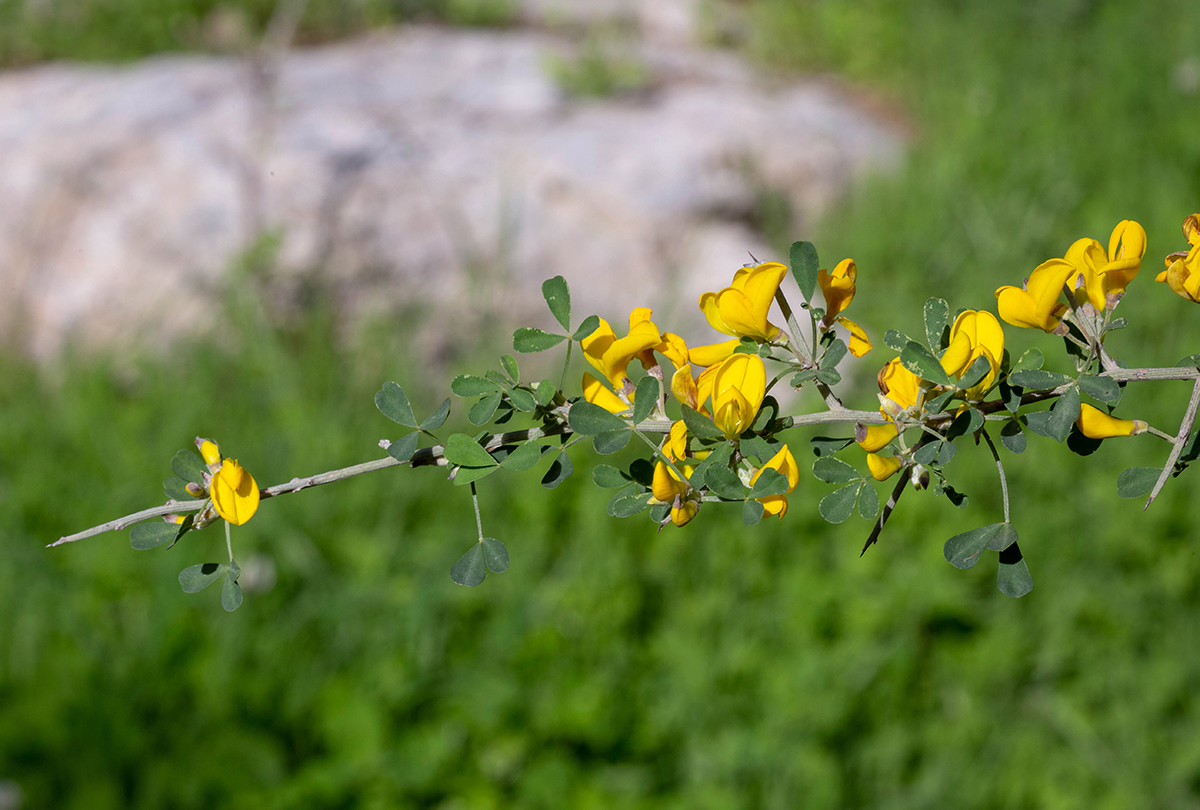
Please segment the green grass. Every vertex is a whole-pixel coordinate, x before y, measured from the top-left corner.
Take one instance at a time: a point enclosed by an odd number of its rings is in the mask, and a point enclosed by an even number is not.
[[[170,364],[69,362],[54,374],[0,359],[0,778],[18,781],[30,807],[1015,808],[1179,808],[1200,799],[1198,587],[1192,472],[1171,484],[1149,513],[1114,496],[1118,471],[1163,459],[1166,445],[1150,437],[1109,441],[1089,459],[1041,439],[1008,463],[1017,525],[1037,588],[1019,601],[996,591],[994,554],[964,573],[940,558],[947,536],[998,519],[1000,499],[985,449],[964,446],[949,471],[971,502],[961,511],[927,493],[909,493],[878,547],[859,559],[864,521],[829,527],[815,516],[824,485],[804,480],[785,520],[744,529],[735,510],[706,509],[687,529],[656,534],[644,519],[608,520],[581,454],[575,477],[551,493],[538,486],[538,472],[490,477],[481,487],[486,531],[509,545],[513,567],[471,591],[451,584],[447,570],[474,538],[469,498],[430,470],[397,469],[269,501],[234,537],[239,560],[260,553],[277,567],[277,586],[226,615],[215,591],[185,596],[174,579],[185,565],[222,558],[219,530],[190,535],[174,549],[134,553],[120,534],[50,551],[41,546],[59,535],[156,502],[170,456],[198,433],[215,437],[265,485],[372,457],[394,429],[370,403],[381,380],[398,379],[431,411],[452,371],[431,380],[399,351],[404,334],[381,329],[363,351],[338,350],[327,317],[284,332],[261,325],[245,302],[233,311],[241,340],[182,348]],[[1197,310],[1152,281],[1162,255],[1180,246],[1179,221],[1200,206],[1200,112],[1172,77],[1200,39],[1186,4],[1059,3],[759,3],[747,5],[752,27],[743,47],[777,69],[836,69],[911,112],[917,141],[899,174],[866,182],[812,234],[828,265],[849,254],[859,262],[859,293],[849,313],[878,337],[889,326],[920,334],[920,302],[936,293],[956,307],[990,307],[993,293],[1086,234],[1105,240],[1117,220],[1135,217],[1147,227],[1151,250],[1121,309],[1133,326],[1109,337],[1113,352],[1135,364],[1167,364],[1198,350]],[[1120,412],[1172,430],[1188,393],[1183,382],[1129,388]],[[1007,329],[1014,353],[1037,344],[1064,370],[1054,337]],[[58,55],[90,55],[64,31]],[[868,359],[870,370],[891,355],[880,346]],[[150,46],[116,42],[127,56]]]

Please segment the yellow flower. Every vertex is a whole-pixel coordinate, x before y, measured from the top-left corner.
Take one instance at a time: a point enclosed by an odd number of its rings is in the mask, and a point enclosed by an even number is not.
[[[940,361],[943,368],[948,375],[961,379],[979,357],[987,357],[991,369],[980,382],[963,393],[967,400],[978,399],[987,391],[995,380],[1004,351],[1004,336],[1000,324],[990,312],[966,310],[957,317],[951,329],[949,344]]]
[[[1067,281],[1073,289],[1084,287],[1088,300],[1097,311],[1102,312],[1107,308],[1109,295],[1122,294],[1138,272],[1146,246],[1146,234],[1141,225],[1135,221],[1125,220],[1118,224],[1111,236],[1107,253],[1098,241],[1088,238],[1078,240],[1068,249],[1065,259],[1075,267],[1076,271]]]
[[[867,462],[869,471],[873,478],[878,481],[882,481],[886,480],[896,473],[903,465],[903,461],[897,457],[887,457],[871,452],[867,454]]]
[[[731,285],[717,292],[706,292],[700,296],[699,305],[710,325],[719,332],[738,337],[749,337],[759,341],[771,341],[779,334],[779,328],[768,321],[768,312],[777,290],[788,269],[784,265],[774,262],[767,262],[754,267],[739,269],[735,275]]]
[[[1064,259],[1051,259],[1038,266],[1027,279],[1024,289],[1011,286],[1000,287],[996,292],[1000,317],[1012,325],[1024,328],[1038,328],[1048,333],[1053,332],[1059,327],[1061,317],[1068,307],[1058,301],[1067,278],[1077,270],[1074,265]]]
[[[848,258],[841,261],[832,272],[825,269],[819,270],[818,283],[826,302],[826,312],[823,318],[823,323],[831,326],[836,316],[846,309],[853,300],[856,290],[856,265],[852,259]]]
[[[698,503],[693,499],[686,498],[692,490],[689,482],[680,480],[673,470],[660,460],[656,465],[652,481],[652,493],[655,499],[663,503],[672,504],[671,519],[675,526],[682,527],[694,518],[698,510]],[[690,475],[693,467],[683,467],[684,475]]]
[[[664,454],[674,462],[678,462],[686,458],[688,437],[686,425],[682,420],[677,420],[672,425],[663,449]]]
[[[197,437],[196,441],[201,455],[210,472],[215,472],[219,467],[221,462],[221,458],[218,445],[211,440]]]
[[[788,482],[787,494],[793,492],[798,483],[800,475],[798,466],[788,447],[784,445],[775,455],[754,474],[751,480],[751,488],[766,469],[773,469],[784,475]],[[788,506],[786,494],[766,496],[758,499],[764,506],[764,515],[777,515],[781,519],[786,513]]]
[[[872,344],[865,330],[858,324],[843,316],[836,319],[850,332],[850,339],[848,342],[848,349],[851,355],[855,357],[861,357],[868,353],[872,348]]]
[[[881,412],[888,420],[893,420],[898,415],[918,405],[923,399],[920,389],[920,378],[902,366],[898,357],[883,366],[876,378],[880,389]],[[864,440],[857,442],[861,448],[869,453],[874,453],[881,449],[898,435],[896,425],[890,421],[888,424],[867,426]]]
[[[258,508],[260,497],[259,489],[253,477],[240,466],[237,461],[225,458],[220,469],[213,477],[210,486],[210,493],[214,507],[220,516],[234,525],[242,525],[252,517]]]
[[[1137,435],[1144,433],[1149,429],[1146,422],[1139,420],[1129,420],[1117,419],[1102,411],[1083,402],[1081,406],[1081,412],[1076,424],[1081,433],[1088,438],[1099,439]]]
[[[581,347],[588,361],[606,377],[615,389],[622,389],[628,377],[627,370],[628,364],[636,357],[644,357],[643,353],[664,343],[657,326],[649,319],[650,309],[638,308],[631,312],[629,333],[626,337],[618,339],[609,324],[603,319],[599,320],[600,325],[591,335],[581,341]]]
[[[701,403],[707,398],[703,395],[711,391],[714,421],[729,439],[735,438],[752,426],[765,395],[766,375],[764,363],[758,356],[741,353],[732,355],[720,364],[707,370],[698,382]]]
[[[689,358],[691,363],[707,368],[716,365],[731,355],[740,344],[740,339],[735,339],[718,343],[695,347],[689,350]]]
[[[1200,214],[1192,214],[1183,222],[1183,230],[1191,245],[1191,249],[1185,253],[1174,253],[1167,256],[1165,261],[1167,269],[1158,274],[1155,281],[1167,283],[1173,292],[1188,300],[1200,303]]]
[[[583,376],[582,386],[584,399],[588,402],[598,405],[615,414],[619,414],[629,410],[630,406],[610,390],[594,376],[586,372]]]

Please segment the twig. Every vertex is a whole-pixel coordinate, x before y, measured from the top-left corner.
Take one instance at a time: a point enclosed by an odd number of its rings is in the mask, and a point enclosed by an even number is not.
[[[990,436],[985,429],[981,432],[990,449],[997,466],[1001,486],[1003,503],[1004,517],[1005,523],[1011,523],[1010,516],[1009,496],[1006,477],[1000,456]]]
[[[1166,463],[1143,509],[1145,511],[1161,491],[1173,469],[1193,428],[1200,403],[1200,379],[1197,379],[1194,385],[1192,395],[1170,454]]]

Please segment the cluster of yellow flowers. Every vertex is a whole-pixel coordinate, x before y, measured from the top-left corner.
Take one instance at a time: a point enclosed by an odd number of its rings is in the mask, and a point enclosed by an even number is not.
[[[730,340],[689,348],[681,336],[659,330],[646,307],[631,311],[627,336],[618,338],[608,323],[600,318],[599,327],[580,343],[586,358],[609,384],[586,372],[583,376],[584,399],[617,414],[628,412],[634,400],[635,385],[628,375],[628,367],[635,359],[654,377],[665,379],[655,352],[665,355],[674,368],[668,387],[678,402],[711,418],[727,439],[735,439],[753,426],[768,390],[765,364],[759,355],[736,351],[746,338],[767,346],[788,347],[788,336],[767,317],[788,267],[771,261],[738,269],[729,287],[700,296],[699,307],[715,331],[731,336]],[[702,496],[688,481],[696,464],[707,456],[706,450],[691,450],[686,426],[682,420],[675,422],[661,450],[670,463],[660,460],[655,467],[652,490],[655,501],[671,505],[670,520],[681,527],[697,514]],[[845,259],[832,272],[821,270],[817,279],[828,306],[819,326],[824,334],[839,324],[849,331],[848,349],[855,356],[865,355],[872,346],[861,326],[840,315],[855,296],[856,270],[853,260]],[[746,470],[751,487],[768,468],[786,477],[790,494],[799,481],[799,469],[786,444],[759,468]],[[786,494],[761,497],[765,514],[783,516],[788,508]]]

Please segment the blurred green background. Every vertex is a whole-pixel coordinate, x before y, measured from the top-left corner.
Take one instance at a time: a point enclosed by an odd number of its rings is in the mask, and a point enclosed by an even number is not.
[[[803,481],[786,520],[744,529],[736,510],[708,509],[688,528],[656,534],[644,518],[609,520],[581,455],[574,478],[548,493],[535,472],[491,477],[481,489],[486,532],[507,542],[514,564],[473,590],[451,584],[447,570],[474,539],[468,496],[433,471],[397,469],[270,502],[234,538],[239,559],[272,560],[278,582],[226,615],[215,591],[182,595],[177,571],[224,554],[218,530],[190,536],[173,550],[137,553],[116,533],[47,552],[51,539],[158,501],[169,457],[197,434],[215,436],[266,484],[374,457],[378,438],[398,435],[370,402],[381,380],[401,380],[428,413],[458,367],[430,377],[404,354],[404,329],[381,326],[340,349],[329,314],[314,310],[303,324],[273,325],[245,297],[230,301],[233,342],[181,347],[171,362],[73,360],[45,373],[12,356],[0,360],[0,779],[19,783],[28,807],[840,808],[1179,808],[1200,806],[1200,597],[1190,476],[1173,482],[1150,512],[1114,496],[1120,469],[1163,461],[1167,445],[1151,437],[1109,442],[1085,460],[1044,439],[1008,460],[1017,528],[1037,588],[1019,601],[995,590],[995,554],[963,573],[941,559],[948,536],[999,519],[999,495],[985,450],[964,447],[950,473],[971,499],[962,511],[928,493],[908,495],[876,548],[859,559],[866,522],[827,526],[815,514],[823,484]],[[814,233],[782,236],[815,240],[827,264],[850,254],[861,268],[854,318],[920,334],[920,301],[935,293],[957,307],[991,307],[993,293],[1086,234],[1101,239],[1124,217],[1144,223],[1151,249],[1121,311],[1132,324],[1108,343],[1130,365],[1169,365],[1200,349],[1200,311],[1152,282],[1163,254],[1183,246],[1178,223],[1200,205],[1200,15],[1181,2],[755,2],[713,5],[714,18],[739,20],[713,34],[773,72],[832,72],[909,122],[915,146],[900,173],[863,183]],[[0,62],[10,67],[58,57],[110,59],[205,46],[203,22],[217,4],[206,0],[0,0]],[[312,2],[300,35],[308,43],[420,17],[458,24],[507,23],[512,11],[503,2]],[[1128,389],[1120,412],[1174,432],[1188,394],[1185,382]],[[1056,339],[1008,328],[1013,354],[1037,344],[1065,371]],[[269,0],[238,0],[252,31],[270,16]]]

